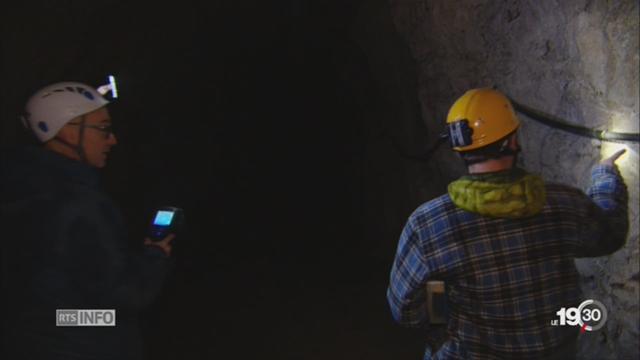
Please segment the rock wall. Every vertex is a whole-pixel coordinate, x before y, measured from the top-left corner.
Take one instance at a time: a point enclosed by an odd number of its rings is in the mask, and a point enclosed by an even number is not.
[[[448,1],[444,0],[390,0],[391,10],[396,28],[407,44],[417,65],[418,92],[423,120],[433,139],[442,128],[449,106],[469,88],[495,86],[519,102],[579,125],[602,130],[637,133],[639,110],[639,17],[637,1],[574,0],[517,1],[473,0]],[[587,333],[581,337],[579,357],[586,359],[625,359],[637,357],[639,345],[638,222],[638,142],[607,142],[585,138],[542,125],[521,114],[522,124],[520,139],[523,149],[520,161],[522,166],[548,180],[571,184],[586,190],[591,167],[603,157],[622,147],[627,148],[627,153],[618,163],[630,193],[629,211],[631,229],[626,246],[611,256],[575,261],[582,276],[585,297],[602,301],[609,310],[609,319],[605,327],[596,333]],[[463,174],[464,169],[452,153],[444,149],[437,153],[430,165],[430,173],[440,173],[445,181]]]

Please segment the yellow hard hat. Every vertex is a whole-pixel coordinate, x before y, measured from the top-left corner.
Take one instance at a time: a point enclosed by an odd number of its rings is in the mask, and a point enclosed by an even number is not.
[[[454,150],[463,152],[477,149],[491,144],[505,137],[516,130],[519,126],[519,122],[511,103],[507,97],[499,91],[488,88],[479,88],[468,91],[453,104],[447,116],[447,124],[451,144]]]

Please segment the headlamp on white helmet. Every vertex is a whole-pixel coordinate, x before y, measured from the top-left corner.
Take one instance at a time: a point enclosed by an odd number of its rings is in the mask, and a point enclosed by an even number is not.
[[[118,97],[118,93],[116,81],[114,76],[113,75],[109,75],[108,79],[109,83],[105,85],[103,85],[97,88],[97,90],[100,94],[105,95],[110,91],[111,91],[112,96],[114,99]]]

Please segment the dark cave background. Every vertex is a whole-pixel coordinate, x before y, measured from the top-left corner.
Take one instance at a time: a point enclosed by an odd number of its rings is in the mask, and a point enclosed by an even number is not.
[[[400,231],[407,217],[418,205],[445,192],[447,184],[465,171],[445,145],[426,162],[417,160],[436,142],[450,104],[470,87],[495,86],[529,106],[588,128],[638,133],[639,2],[630,0],[523,1],[519,0],[363,0],[185,1],[178,3],[108,1],[96,2],[33,0],[3,4],[0,14],[0,147],[31,142],[17,119],[29,95],[45,84],[69,80],[101,85],[111,73],[117,77],[121,97],[110,106],[118,141],[103,172],[106,187],[126,215],[132,244],[141,244],[154,208],[167,204],[186,209],[187,225],[174,247],[176,266],[157,302],[144,313],[144,331],[149,359],[226,359],[421,359],[426,342],[438,343],[443,329],[406,330],[392,323],[385,299],[389,271]],[[626,247],[612,256],[576,261],[586,298],[600,299],[611,312],[606,328],[582,338],[578,358],[593,359],[638,357],[638,144],[590,140],[541,125],[521,114],[522,167],[551,180],[586,188],[592,164],[623,145],[629,152],[620,167],[631,193],[629,210],[632,227]]]
[[[220,0],[208,2],[152,3],[124,2],[31,1],[5,6],[2,16],[2,146],[29,142],[17,119],[27,97],[37,88],[56,81],[78,81],[99,86],[110,73],[118,78],[120,97],[110,107],[118,140],[104,173],[105,184],[128,220],[132,242],[141,242],[154,208],[165,204],[185,208],[188,225],[174,246],[176,266],[156,304],[145,313],[144,331],[149,359],[185,358],[348,359],[416,359],[423,353],[425,333],[403,329],[392,322],[385,300],[388,274],[403,221],[423,199],[410,196],[409,176],[400,153],[421,152],[427,143],[416,100],[415,67],[404,44],[396,37],[386,2],[287,0],[265,2]]]

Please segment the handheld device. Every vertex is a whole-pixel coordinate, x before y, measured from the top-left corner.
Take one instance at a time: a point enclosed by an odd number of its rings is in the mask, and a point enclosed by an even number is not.
[[[184,223],[184,213],[183,209],[169,206],[165,206],[157,209],[152,219],[149,232],[149,236],[153,242],[161,240],[169,234],[172,233],[177,234]]]
[[[428,281],[426,286],[427,294],[427,308],[430,324],[446,324],[447,320],[448,312],[446,300],[445,283],[442,281]]]

